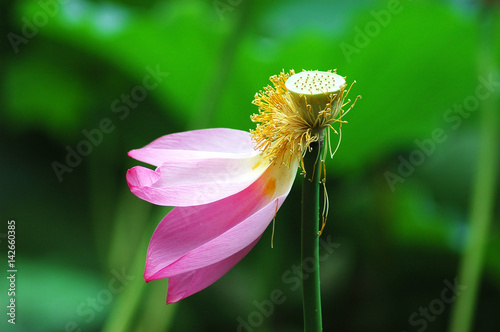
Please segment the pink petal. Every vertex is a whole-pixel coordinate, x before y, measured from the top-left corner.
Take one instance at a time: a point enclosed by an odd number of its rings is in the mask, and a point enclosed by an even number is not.
[[[174,206],[193,206],[213,202],[236,193],[246,188],[258,178],[264,172],[268,165],[259,155],[254,155],[255,151],[250,154],[242,155],[233,155],[233,158],[222,158],[190,159],[179,161],[166,161],[154,171],[140,166],[134,167],[127,172],[127,180],[131,192],[140,198],[157,205]]]
[[[145,273],[146,281],[173,276],[206,267],[217,263],[229,257],[242,250],[258,239],[273,218],[289,192],[295,176],[297,165],[288,168],[284,166],[278,166],[274,164],[268,168],[264,174],[248,188],[236,194],[209,204],[191,207],[178,207],[171,211],[162,221],[153,234],[148,250]]]
[[[214,234],[216,229],[221,231],[223,225],[227,230],[219,235],[210,240],[207,240],[208,231],[199,229],[197,234],[191,234],[191,239],[186,238],[188,234],[185,234],[184,240],[189,243],[180,244],[176,239],[172,239],[172,235],[168,234],[172,244],[177,243],[177,252],[171,249],[168,253],[164,251],[164,245],[160,250],[148,251],[145,276],[147,281],[169,277],[195,270],[214,264],[228,257],[241,250],[260,237],[274,217],[277,211],[286,198],[286,194],[272,201],[243,220],[239,220],[238,214],[246,212],[247,208],[239,209],[232,209],[236,210],[231,219],[236,224],[230,226],[222,224],[210,229]],[[209,219],[208,223],[217,223],[221,220],[217,220],[218,211],[216,209],[212,215],[204,218]],[[198,246],[183,254],[187,247],[191,248],[194,244]],[[175,253],[182,255],[174,261],[173,258]],[[227,216],[228,211],[220,211],[224,214],[221,219]],[[198,236],[195,240],[194,235],[203,235],[204,240]],[[158,241],[165,241],[165,237],[160,237]],[[155,235],[150,244],[151,249]],[[252,207],[247,211],[253,211]],[[209,210],[204,213],[210,213]]]
[[[143,162],[158,166],[167,161],[178,160],[184,160],[192,158],[205,158],[230,157],[233,153],[240,154],[257,153],[254,148],[254,144],[251,139],[249,132],[224,128],[217,128],[213,129],[206,129],[170,134],[157,139],[151,143],[140,149],[130,151],[129,156]]]
[[[191,271],[169,278],[167,297],[167,304],[173,303],[178,301],[202,290],[216,281],[229,271],[235,265],[253,248],[260,238],[259,238],[240,251],[225,259],[216,263],[197,270]]]

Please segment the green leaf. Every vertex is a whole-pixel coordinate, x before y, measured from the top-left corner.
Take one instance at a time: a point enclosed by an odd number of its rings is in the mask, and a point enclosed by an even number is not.
[[[40,259],[36,261],[26,260],[18,257],[17,261],[18,267],[15,284],[16,326],[19,330],[30,331],[62,331],[72,324],[84,330],[96,328],[105,317],[110,308],[109,303],[105,304],[108,299],[98,292],[104,293],[108,288],[108,282],[92,274],[85,269],[68,267],[67,264],[54,263],[51,259]],[[7,332],[7,319],[3,319],[0,323],[0,329]],[[3,277],[1,283],[2,289],[7,290],[7,279]],[[102,296],[103,302],[99,302],[98,296]],[[114,294],[108,290],[111,295],[111,302]],[[2,303],[8,300],[6,295]]]
[[[80,130],[81,121],[89,103],[86,97],[88,93],[87,89],[75,75],[42,54],[39,58],[23,59],[10,65],[7,69],[4,79],[5,85],[5,115],[12,124],[21,128],[41,127],[56,137],[65,136]]]
[[[211,83],[213,63],[218,60],[221,46],[231,24],[230,20],[223,24],[219,24],[219,19],[213,6],[203,1],[175,1],[147,10],[133,10],[123,5],[106,3],[95,3],[81,0],[61,4],[59,14],[50,18],[49,23],[38,30],[46,37],[66,43],[101,58],[135,78],[139,85],[144,85],[144,79],[150,75],[151,70],[169,74],[159,80],[157,87],[151,89],[151,93],[163,104],[165,110],[176,108],[169,112],[174,118],[182,122],[189,118],[188,115],[203,111],[200,102],[204,93]],[[21,10],[22,14],[29,18],[41,10],[37,3],[24,4]]]

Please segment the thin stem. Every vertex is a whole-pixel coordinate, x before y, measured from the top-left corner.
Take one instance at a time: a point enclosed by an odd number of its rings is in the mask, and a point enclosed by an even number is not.
[[[471,205],[470,225],[471,229],[462,260],[458,279],[460,284],[466,287],[458,298],[451,315],[450,332],[467,332],[472,330],[475,307],[477,300],[477,294],[479,289],[490,225],[493,214],[495,191],[497,184],[497,173],[499,158],[499,129],[498,106],[498,91],[494,91],[490,97],[481,103],[480,124],[481,136],[473,194]],[[494,23],[492,11],[485,11],[485,16],[482,20],[482,40],[479,51],[479,63],[481,76],[488,77],[495,72],[494,43]]]
[[[127,259],[128,266],[124,269],[117,268],[119,272],[125,271],[131,280],[127,280],[113,304],[112,310],[108,316],[101,331],[105,332],[120,331],[130,331],[133,321],[137,316],[139,309],[142,304],[142,299],[146,286],[143,277],[143,273],[145,262],[145,255],[148,245],[149,236],[143,236],[142,241],[138,244],[134,254],[128,256]],[[122,213],[129,216],[133,215],[137,216],[135,220],[147,220],[149,216],[149,208],[143,209],[137,208],[143,204],[137,204],[138,200],[132,202],[128,202],[127,196],[123,196],[121,204],[123,209]],[[125,245],[126,238],[120,237],[111,243],[117,246],[110,248],[110,262],[117,262],[122,261],[116,258],[116,251],[120,249],[126,254],[122,246]],[[117,228],[126,226],[123,221],[117,218],[115,222]],[[153,230],[145,230],[144,234],[150,234]]]
[[[130,278],[134,278],[130,281],[127,281],[126,287],[124,286],[123,291],[113,304],[113,309],[106,320],[104,325],[101,331],[105,332],[120,331],[127,331],[131,330],[132,324],[134,319],[137,315],[146,286],[146,284],[142,277],[142,272],[144,268],[144,253],[147,247],[147,237],[144,235],[144,239],[132,262],[130,269]]]
[[[305,332],[315,332],[322,331],[322,325],[320,283],[319,258],[319,220],[320,210],[319,206],[320,174],[320,160],[322,144],[316,143],[311,144],[312,150],[307,152],[304,158],[304,166],[307,173],[303,180],[302,197],[302,221],[301,232],[302,236],[301,245],[302,250],[301,255],[302,273],[303,271],[302,282],[304,329]]]

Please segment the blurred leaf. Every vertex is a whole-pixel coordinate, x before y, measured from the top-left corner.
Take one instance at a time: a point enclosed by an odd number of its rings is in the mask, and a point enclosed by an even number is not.
[[[72,132],[79,131],[84,112],[89,103],[86,97],[88,93],[86,87],[82,85],[79,79],[74,77],[73,73],[59,65],[50,58],[42,56],[38,58],[25,58],[13,63],[8,67],[4,78],[5,86],[5,100],[6,104],[5,113],[11,123],[21,128],[30,128],[43,127],[47,132],[57,136],[65,136]]]
[[[108,287],[107,282],[87,270],[72,268],[66,264],[56,263],[50,258],[39,258],[35,261],[31,260],[18,260],[19,267],[16,276],[16,329],[24,331],[64,331],[67,323],[73,322],[85,331],[97,326],[101,323],[111,305],[101,305],[96,299],[99,291]],[[5,318],[0,323],[0,328],[6,332],[8,323]],[[6,278],[2,278],[1,285],[4,290],[8,289]],[[94,307],[88,299],[96,301]]]
[[[409,183],[399,190],[398,195],[394,195],[390,201],[393,208],[394,213],[390,228],[394,241],[407,246],[417,246],[428,247],[440,250],[445,250],[460,251],[463,245],[464,237],[467,231],[465,223],[465,219],[457,218],[458,213],[453,213],[435,204],[433,199],[428,192],[414,184]]]
[[[391,221],[387,224],[393,241],[398,245],[409,248],[417,248],[427,250],[435,250],[432,252],[447,251],[458,255],[463,252],[466,238],[471,234],[467,222],[467,215],[444,204],[438,205],[429,191],[425,190],[425,186],[420,186],[415,181],[406,185],[398,190],[398,195],[392,195],[387,204],[392,207]],[[492,277],[496,282],[500,281],[500,262],[499,258],[500,238],[494,233],[490,240],[485,266]],[[500,284],[496,285],[500,288]]]
[[[139,85],[144,85],[143,79],[156,71],[158,87],[152,88],[152,92],[162,104],[165,110],[175,105],[175,110],[170,113],[174,118],[183,121],[187,119],[186,113],[191,114],[203,111],[198,103],[211,82],[213,63],[217,61],[222,43],[229,30],[230,20],[225,24],[219,24],[215,8],[203,1],[176,1],[160,3],[155,7],[148,10],[138,11],[119,4],[103,3],[95,3],[84,0],[75,0],[61,5],[59,15],[51,18],[49,23],[40,29],[41,34],[57,39],[100,57],[136,78]],[[22,6],[22,13],[31,18],[41,7],[33,2]],[[154,85],[153,79],[149,83]]]
[[[475,23],[456,16],[444,6],[426,1],[421,3],[406,3],[400,14],[392,16],[387,28],[381,27],[379,33],[370,38],[366,47],[359,47],[359,54],[353,53],[351,62],[345,57],[340,46],[343,41],[355,46],[356,27],[363,29],[371,22],[377,22],[369,11],[354,22],[343,26],[342,36],[327,29],[322,30],[315,26],[305,27],[292,36],[286,35],[271,36],[263,33],[264,29],[257,27],[245,35],[237,54],[235,70],[229,81],[215,121],[216,126],[233,127],[245,129],[255,126],[248,120],[249,114],[257,112],[257,108],[250,104],[255,93],[270,82],[266,78],[283,70],[325,69],[338,68],[338,74],[346,75],[349,82],[356,81],[349,96],[352,100],[360,93],[363,97],[345,119],[350,123],[343,126],[343,140],[334,163],[327,163],[337,170],[355,169],[365,167],[395,150],[411,144],[415,137],[428,137],[436,126],[442,125],[444,112],[473,92],[477,82],[474,65],[475,47]],[[380,2],[378,7],[381,11],[387,3]],[[433,31],[423,35],[422,31]]]
[[[430,137],[435,128],[442,127],[445,131],[450,130],[450,123],[444,123],[444,112],[455,103],[462,103],[465,97],[474,93],[474,88],[478,85],[474,67],[476,50],[475,33],[477,26],[473,21],[458,17],[444,6],[428,1],[415,3],[405,3],[401,14],[394,16],[387,28],[383,29],[357,57],[353,56],[352,63],[347,65],[348,75],[360,83],[354,86],[353,91],[362,94],[363,98],[352,112],[346,117],[349,122],[345,127],[342,146],[336,158],[339,168],[354,167],[385,158],[389,152],[407,145],[413,146],[415,138],[421,139]],[[374,18],[369,16],[361,20],[357,25],[363,27]],[[422,34],[422,30],[430,32]]]

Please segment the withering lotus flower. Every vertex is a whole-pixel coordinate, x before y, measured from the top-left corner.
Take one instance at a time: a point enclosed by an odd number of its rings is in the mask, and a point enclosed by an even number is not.
[[[146,281],[169,278],[167,303],[176,302],[209,286],[227,272],[249,252],[258,241],[289,193],[299,166],[303,169],[303,157],[311,144],[322,140],[326,129],[336,122],[343,123],[342,117],[348,112],[342,110],[348,92],[345,78],[333,72],[304,71],[297,74],[293,71],[269,78],[273,84],[257,94],[253,103],[259,107],[259,113],[252,116],[252,121],[258,123],[256,129],[249,132],[224,128],[198,130],[167,135],[160,138],[140,149],[130,151],[128,156],[155,166],[155,170],[138,166],[127,171],[127,180],[131,191],[140,198],[154,204],[175,207],[160,223],[153,234],[148,249],[144,276]]]

